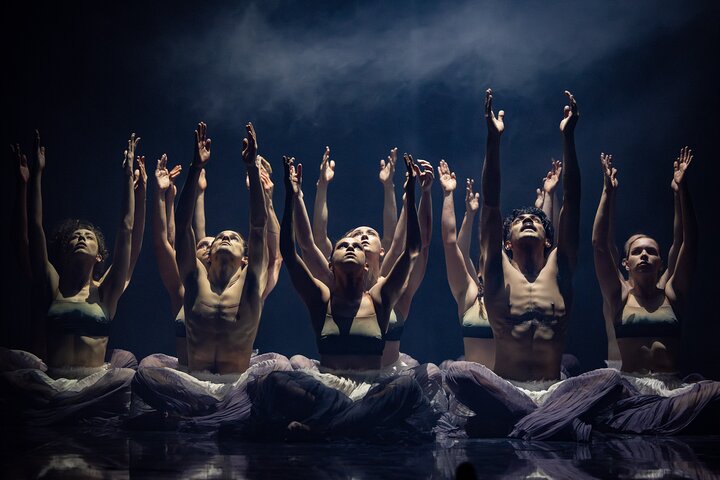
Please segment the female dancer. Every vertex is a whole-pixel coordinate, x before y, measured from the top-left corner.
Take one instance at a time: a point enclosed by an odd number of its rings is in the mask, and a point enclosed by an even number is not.
[[[364,435],[378,428],[387,429],[397,428],[423,405],[423,396],[419,386],[409,375],[380,379],[384,343],[383,334],[388,325],[390,314],[401,293],[403,283],[420,250],[420,236],[414,202],[415,179],[420,170],[406,154],[405,159],[408,175],[406,183],[407,223],[406,246],[388,276],[378,282],[368,291],[365,285],[367,267],[365,251],[360,240],[354,237],[344,237],[336,243],[330,259],[332,282],[330,287],[313,276],[295,250],[295,234],[293,226],[293,192],[297,190],[293,159],[285,157],[285,180],[286,192],[285,211],[281,228],[281,251],[293,283],[308,308],[321,356],[319,371],[311,369],[288,372],[274,372],[260,379],[253,387],[253,411],[264,426],[272,426],[276,434],[298,429],[320,434]]]

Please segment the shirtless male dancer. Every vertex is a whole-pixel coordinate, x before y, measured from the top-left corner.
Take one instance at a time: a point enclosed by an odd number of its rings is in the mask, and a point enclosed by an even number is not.
[[[575,378],[559,385],[562,356],[572,298],[572,276],[576,265],[579,233],[580,177],[573,133],[579,116],[575,98],[566,90],[569,103],[564,109],[564,119],[559,123],[563,141],[563,201],[559,220],[556,246],[552,248],[552,226],[542,211],[534,207],[517,210],[503,222],[500,210],[500,138],[504,130],[504,111],[496,117],[492,110],[492,90],[486,92],[485,111],[488,132],[487,149],[482,178],[483,198],[481,217],[481,255],[483,259],[484,299],[496,346],[494,373],[482,365],[472,362],[455,362],[448,369],[447,384],[458,400],[476,413],[464,427],[469,435],[519,436],[528,439],[541,439],[564,433],[577,440],[587,440],[591,428],[576,418],[598,403],[620,381],[616,371],[603,370]],[[538,400],[544,399],[543,407],[538,408]]]

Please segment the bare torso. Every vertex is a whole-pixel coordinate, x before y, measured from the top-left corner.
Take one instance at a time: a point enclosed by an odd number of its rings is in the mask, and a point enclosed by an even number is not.
[[[245,281],[246,270],[239,270],[232,278],[224,290],[220,292],[213,291],[204,269],[198,276],[198,291],[194,301],[186,294],[185,310],[186,314],[188,366],[191,371],[208,371],[221,374],[242,373],[248,368],[259,323],[260,308],[239,308]]]
[[[558,278],[557,250],[552,250],[545,265],[534,280],[526,278],[503,254],[503,268],[505,288],[499,290],[493,295],[486,291],[485,304],[493,331],[496,349],[494,371],[499,376],[520,381],[551,380],[560,378],[560,370],[569,306],[566,301],[569,292],[561,293]]]
[[[108,339],[106,335],[93,336],[87,335],[80,329],[75,332],[63,332],[60,324],[75,323],[77,318],[81,318],[92,327],[93,319],[102,325],[109,322],[107,315],[100,303],[98,288],[94,285],[87,285],[76,293],[65,296],[58,290],[48,310],[47,326],[50,331],[60,328],[59,333],[54,332],[47,336],[47,363],[50,368],[73,367],[99,367],[104,365]]]

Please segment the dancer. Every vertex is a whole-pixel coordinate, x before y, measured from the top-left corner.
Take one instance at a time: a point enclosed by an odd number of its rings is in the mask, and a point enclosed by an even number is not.
[[[492,110],[492,91],[486,93],[485,113],[488,131],[487,150],[483,173],[483,199],[481,217],[481,255],[483,259],[484,299],[496,346],[494,371],[474,362],[454,362],[448,369],[446,380],[448,386],[457,399],[474,413],[465,424],[465,432],[472,436],[512,436],[530,439],[568,437],[577,440],[588,440],[592,428],[583,418],[591,411],[616,398],[621,389],[619,375],[612,369],[599,370],[560,382],[560,369],[566,328],[572,301],[571,281],[577,258],[580,194],[580,176],[575,148],[574,131],[579,115],[575,98],[567,91],[568,102],[560,126],[563,142],[563,204],[560,214],[557,244],[552,248],[553,231],[550,222],[541,210],[532,207],[515,211],[503,223],[499,209],[500,187],[499,141],[504,129],[504,112],[500,111],[497,118]]]
[[[386,341],[383,357],[383,367],[394,366],[398,369],[419,366],[418,362],[410,356],[400,352],[400,341],[411,306],[412,299],[423,279],[427,263],[432,229],[432,201],[430,193],[435,174],[430,163],[424,160],[417,160],[421,170],[419,178],[422,189],[422,193],[418,209],[421,234],[421,249],[420,256],[411,269],[406,286],[391,315],[388,329],[384,336]],[[397,224],[391,220],[397,217],[392,180],[396,162],[397,148],[393,148],[387,158],[387,162],[381,160],[379,177],[384,189],[383,230],[382,240],[376,230],[368,226],[360,226],[348,231],[344,235],[357,237],[365,249],[369,267],[365,288],[369,289],[381,278],[386,276],[402,251],[405,233],[403,226],[404,222],[405,208],[402,210]],[[331,282],[327,266],[327,246],[332,244],[327,236],[327,187],[334,177],[335,162],[329,159],[329,148],[327,146],[320,169],[320,175],[317,185],[312,232],[305,224],[306,213],[303,202],[295,202],[297,222],[297,237],[303,257],[310,271],[319,279],[329,286]],[[315,242],[308,242],[309,237]]]
[[[176,241],[178,268],[185,292],[183,301],[186,318],[189,374],[172,368],[152,366],[140,366],[132,388],[147,404],[173,418],[184,426],[215,428],[228,423],[238,425],[250,415],[250,403],[246,391],[247,381],[275,369],[291,369],[288,359],[276,354],[252,356],[263,303],[262,292],[266,284],[267,266],[266,224],[267,214],[260,178],[256,135],[251,123],[246,124],[247,137],[243,142],[242,158],[248,173],[250,185],[250,224],[247,253],[245,258],[245,241],[239,233],[229,230],[222,231],[214,239],[209,250],[209,267],[197,258],[195,235],[191,225],[201,171],[210,159],[211,140],[207,136],[207,126],[201,122],[195,132],[195,153],[178,206],[177,219],[178,235]]]
[[[441,160],[438,167],[439,181],[444,193],[442,216],[442,234],[448,280],[453,296],[458,306],[458,313],[463,329],[464,361],[481,363],[490,369],[494,367],[495,348],[492,331],[488,321],[479,279],[468,253],[469,249],[469,235],[463,235],[466,237],[462,249],[460,240],[456,234],[456,224],[453,194],[457,186],[456,177],[445,160]],[[466,183],[466,213],[462,223],[467,233],[471,228],[474,215],[473,206],[479,202],[479,196],[472,191],[472,182],[468,179]]]
[[[405,186],[406,193],[407,225],[406,246],[388,275],[369,290],[364,287],[367,266],[363,244],[355,237],[344,237],[336,243],[330,259],[332,283],[330,288],[314,277],[296,251],[293,212],[293,193],[298,189],[293,159],[285,157],[285,176],[286,198],[281,230],[281,251],[293,283],[308,308],[320,351],[320,371],[310,369],[291,372],[274,372],[260,379],[253,387],[253,410],[259,423],[281,435],[293,430],[306,431],[316,435],[366,435],[380,430],[411,428],[406,420],[423,407],[424,398],[420,387],[409,375],[380,379],[384,341],[382,336],[388,325],[390,313],[401,293],[403,283],[420,250],[420,235],[414,201],[415,182],[420,170],[406,154],[405,159],[408,176]]]
[[[682,234],[673,271],[667,281],[662,281],[662,261],[658,241],[644,234],[633,234],[625,244],[625,256],[621,262],[628,275],[627,281],[618,270],[613,255],[613,240],[611,236],[615,201],[619,183],[611,155],[601,154],[600,159],[604,177],[603,190],[595,219],[592,238],[596,271],[603,297],[605,321],[613,324],[622,360],[622,368],[625,380],[636,389],[631,397],[620,402],[607,411],[603,422],[610,431],[657,434],[672,434],[708,425],[707,419],[713,417],[716,426],[720,412],[720,382],[701,381],[694,384],[683,383],[678,374],[680,370],[681,324],[686,312],[697,253],[697,224],[687,183],[687,171],[693,159],[692,151],[686,146],[675,161],[672,185],[679,199]]]
[[[116,419],[126,412],[129,404],[130,384],[137,363],[130,352],[115,350],[109,363],[104,363],[111,323],[115,315],[118,301],[127,285],[133,262],[132,252],[133,238],[135,207],[133,159],[139,138],[132,134],[123,161],[122,216],[116,239],[112,265],[104,276],[102,268],[108,254],[102,232],[90,223],[74,219],[65,221],[47,243],[43,227],[41,181],[45,163],[45,150],[37,133],[36,138],[35,157],[30,180],[29,241],[32,276],[40,305],[48,306],[45,324],[46,334],[46,364],[31,354],[3,349],[2,355],[5,372],[1,375],[5,400],[12,408],[4,412],[14,419],[44,425],[79,418],[87,420],[95,418]],[[18,368],[17,358],[25,361],[24,368]],[[8,370],[7,363],[15,366]]]

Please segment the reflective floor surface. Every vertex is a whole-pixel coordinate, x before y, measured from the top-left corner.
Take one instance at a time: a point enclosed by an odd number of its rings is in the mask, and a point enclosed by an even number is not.
[[[720,436],[660,438],[637,437],[605,438],[586,444],[559,442],[527,442],[511,440],[465,440],[448,447],[433,443],[414,445],[381,445],[356,442],[312,443],[255,443],[210,435],[157,432],[129,432],[100,433],[96,430],[61,429],[34,431],[8,431],[2,433],[1,478],[162,478],[207,479],[223,478],[256,479],[310,478],[317,479],[366,479],[387,478],[438,479],[455,478],[460,465],[459,478],[518,478],[545,479],[635,478],[646,479],[675,478],[709,479],[720,478]]]

